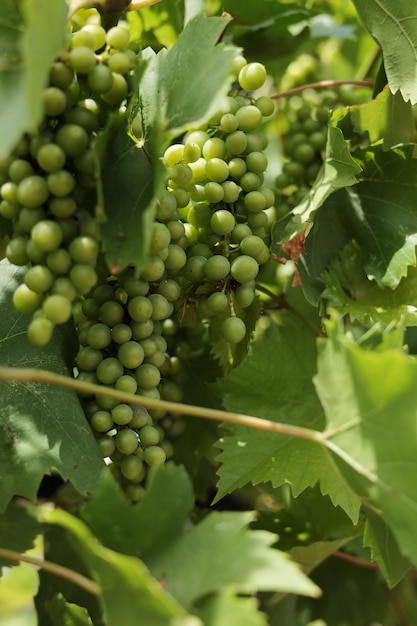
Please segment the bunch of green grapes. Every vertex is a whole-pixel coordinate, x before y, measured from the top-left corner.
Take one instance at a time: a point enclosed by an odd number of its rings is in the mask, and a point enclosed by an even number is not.
[[[231,344],[240,343],[247,335],[244,313],[255,301],[255,282],[260,266],[270,259],[269,246],[264,242],[267,235],[268,211],[274,204],[274,192],[264,184],[264,174],[268,164],[265,152],[267,140],[261,126],[263,121],[274,112],[274,101],[266,96],[255,97],[250,93],[264,86],[267,71],[260,63],[248,63],[241,55],[235,59],[234,69],[238,84],[230,93],[224,107],[203,127],[188,133],[181,144],[171,145],[164,154],[164,160],[169,172],[168,187],[176,198],[180,217],[184,223],[187,242],[187,261],[182,271],[182,288],[188,304],[195,302],[200,316],[220,325],[223,338]]]
[[[330,110],[337,104],[337,94],[328,90],[324,92],[305,93],[301,96],[291,97],[284,111],[286,115],[286,129],[281,137],[283,157],[282,173],[276,178],[277,194],[277,212],[278,216],[286,215],[305,197],[312,185],[323,163],[323,159],[327,138],[327,130]]]
[[[12,221],[12,235],[6,249],[6,257],[15,265],[28,266],[22,283],[14,292],[13,301],[18,312],[34,315],[28,330],[29,339],[36,345],[44,345],[49,342],[55,325],[67,322],[72,314],[73,303],[97,283],[96,265],[99,252],[98,229],[94,215],[96,204],[96,165],[92,148],[96,134],[109,110],[118,109],[128,94],[128,75],[134,64],[135,55],[128,48],[129,32],[118,25],[106,32],[99,24],[87,24],[71,35],[69,48],[50,68],[49,83],[43,93],[44,118],[37,132],[23,137],[9,158],[1,162],[0,215]]]
[[[151,398],[177,401],[181,399],[181,388],[170,380],[176,368],[177,374],[181,363],[167,352],[167,339],[177,331],[177,324],[173,321],[175,304],[180,296],[181,288],[177,278],[186,262],[186,255],[181,245],[186,243],[183,224],[175,219],[176,203],[172,194],[165,192],[159,200],[156,213],[166,221],[155,221],[152,229],[149,259],[138,278],[129,267],[117,277],[112,277],[95,287],[84,299],[82,306],[83,319],[78,326],[80,348],[76,358],[78,378],[119,390]],[[171,451],[164,448],[163,429],[153,425],[153,421],[164,417],[166,413],[155,410],[148,412],[142,407],[119,402],[96,393],[84,399],[86,413],[103,455],[111,459],[113,469],[133,501],[137,501],[141,495],[147,466],[162,463]]]

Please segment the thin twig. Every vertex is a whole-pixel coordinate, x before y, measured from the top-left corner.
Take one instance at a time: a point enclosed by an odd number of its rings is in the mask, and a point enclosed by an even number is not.
[[[272,99],[278,99],[294,95],[308,89],[320,89],[329,88],[346,85],[352,85],[362,87],[366,87],[373,88],[375,82],[371,80],[326,80],[313,83],[307,84],[288,90],[283,91],[271,96]]]
[[[339,551],[335,551],[332,555],[338,558],[359,566],[368,568],[370,569],[379,570],[380,568],[378,564],[373,562],[366,561],[358,557]],[[417,571],[413,570],[408,570],[405,575],[408,577],[417,579]]]
[[[324,443],[325,438],[324,433],[311,429],[278,422],[274,422],[266,419],[215,409],[155,399],[125,392],[99,385],[82,381],[48,371],[28,368],[14,368],[0,367],[0,380],[12,382],[39,382],[68,388],[78,392],[109,397],[124,403],[136,404],[150,408],[161,409],[167,412],[179,413],[190,416],[230,423],[309,440],[318,443]]]
[[[81,588],[94,595],[99,595],[101,591],[99,585],[90,579],[73,570],[61,565],[38,558],[29,556],[15,551],[3,548],[0,548],[0,557],[7,560],[28,563],[50,573],[65,579],[71,582]]]

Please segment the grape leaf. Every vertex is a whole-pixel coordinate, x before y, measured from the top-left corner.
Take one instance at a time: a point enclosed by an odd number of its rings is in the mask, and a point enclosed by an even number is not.
[[[219,109],[230,87],[230,72],[232,61],[236,53],[236,48],[217,43],[230,20],[222,17],[207,17],[201,12],[190,20],[174,45],[168,50],[162,50],[156,57],[149,52],[146,58],[148,62],[139,91],[139,99],[144,110],[144,122],[145,136],[151,128],[154,132],[160,129],[168,133],[170,137],[175,137],[192,126],[197,126],[204,122]],[[159,90],[154,90],[157,83]]]
[[[315,597],[320,594],[319,589],[303,575],[284,554],[269,547],[275,541],[275,536],[265,531],[251,531],[246,528],[252,517],[252,512],[212,512],[190,531],[184,535],[162,554],[157,569],[155,564],[152,569],[157,577],[163,576],[168,591],[187,608],[207,594],[219,591],[232,585],[242,593],[253,593],[259,590],[277,590]]]
[[[328,269],[333,259],[340,258],[340,252],[348,243],[355,241],[359,247],[368,281],[375,281],[380,288],[396,289],[410,267],[416,265],[415,246],[417,242],[417,214],[415,200],[417,185],[417,160],[413,158],[413,145],[404,145],[385,152],[379,147],[371,148],[358,155],[362,159],[363,171],[360,182],[350,189],[339,190],[326,200],[316,216],[315,222],[305,241],[305,253],[300,255],[298,268],[306,295],[311,303],[317,303],[323,288],[321,277]],[[395,305],[412,303],[406,301]],[[407,298],[413,295],[404,293]]]
[[[20,495],[34,501],[42,477],[54,470],[58,471],[65,480],[70,480],[78,491],[85,493],[93,491],[98,482],[103,466],[97,447],[76,394],[69,390],[31,382],[17,384],[0,382],[0,509],[4,509],[13,495]],[[14,267],[5,260],[0,262],[0,294],[3,314],[0,319],[0,365],[11,367],[41,368],[69,376],[65,352],[68,339],[74,344],[74,339],[69,329],[65,340],[65,331],[57,332],[50,344],[41,350],[31,345],[26,335],[28,318],[17,313],[12,304],[12,295],[21,280],[24,269]]]
[[[112,117],[105,131],[100,134],[95,143],[95,151],[100,163],[100,181],[99,190],[101,203],[104,209],[103,222],[100,229],[103,245],[110,268],[119,271],[128,265],[133,264],[139,272],[146,260],[149,246],[151,227],[154,218],[153,201],[155,197],[155,185],[154,172],[151,161],[143,147],[139,147],[127,133],[125,117],[117,115]]]
[[[17,552],[22,553],[33,547],[36,536],[40,534],[41,526],[33,515],[25,508],[14,502],[10,502],[6,510],[0,516],[0,547]],[[2,565],[6,565],[9,567],[18,563],[0,559],[0,577],[2,572]]]
[[[357,181],[357,176],[362,169],[352,157],[342,132],[339,128],[329,126],[325,160],[315,182],[307,195],[293,210],[293,216],[285,227],[283,234],[279,222],[275,226],[272,233],[273,241],[272,251],[280,254],[279,242],[283,237],[286,241],[302,230],[311,222],[314,214],[329,196],[337,189],[354,185]]]
[[[378,351],[371,350],[358,344],[349,336],[344,334],[342,319],[335,315],[326,325],[328,338],[319,340],[318,367],[315,384],[327,418],[326,445],[333,454],[335,461],[352,488],[365,504],[369,501],[372,510],[379,511],[395,539],[402,554],[416,564],[417,554],[415,539],[415,529],[417,522],[417,486],[414,478],[417,470],[417,441],[415,425],[415,409],[417,398],[417,362],[400,349],[394,348]]]
[[[382,517],[369,510],[367,510],[367,519],[363,538],[364,546],[370,547],[372,560],[376,561],[390,587],[394,587],[404,576],[407,570],[410,569],[410,562],[401,555],[398,549],[398,546],[390,530],[387,526]]]
[[[413,0],[407,0],[400,2],[393,0],[353,0],[356,9],[365,26],[382,48],[385,69],[390,87],[394,93],[400,90],[405,101],[410,100],[412,104],[417,103],[417,23],[415,17],[415,4]]]
[[[0,9],[0,39],[1,43],[0,60],[0,134],[2,138],[0,150],[0,157],[7,156],[24,132],[33,132],[42,118],[42,91],[47,82],[50,66],[53,60],[66,47],[68,4],[63,0],[27,0],[18,4],[12,0],[3,0]],[[48,19],[44,20],[47,13]]]
[[[226,588],[220,592],[199,602],[195,611],[197,615],[201,618],[205,626],[237,626],[267,626],[266,616],[257,610],[257,601],[253,598],[245,598],[236,596],[231,588]]]
[[[285,317],[285,325],[281,328],[273,322],[260,341],[256,341],[248,358],[223,381],[219,382],[217,386],[223,393],[225,407],[231,411],[319,430],[323,426],[322,409],[314,390],[312,378],[316,370],[315,336],[297,320]],[[321,447],[312,442],[241,426],[224,426],[230,433],[221,438],[217,445],[223,449],[218,459],[222,464],[218,471],[219,478],[217,500],[233,490],[250,482],[254,484],[271,481],[274,487],[289,482],[295,496],[320,481],[321,492],[329,495],[334,505],[340,505],[353,521],[357,522],[359,510],[359,500],[333,463],[329,461]]]
[[[91,626],[92,622],[86,609],[75,604],[67,602],[62,594],[57,594],[53,599],[46,601],[46,608],[54,626]]]
[[[60,509],[56,509],[47,514],[47,522],[65,530],[70,533],[75,552],[83,561],[92,578],[98,583],[101,589],[101,599],[104,610],[104,621],[107,626],[130,626],[136,623],[139,615],[142,622],[148,626],[182,626],[181,618],[187,618],[186,612],[171,595],[164,590],[157,580],[152,577],[143,563],[137,558],[115,552],[103,546],[89,531],[86,525],[82,521]]]
[[[411,143],[415,130],[415,126],[410,103],[405,103],[400,93],[393,95],[387,87],[376,96],[377,97],[369,102],[359,105],[349,107],[349,112],[355,131],[358,133],[368,132],[371,144],[381,140],[383,141],[383,149],[386,150],[401,143]]]
[[[146,562],[153,557],[153,553],[158,553],[178,536],[182,533],[186,517],[192,507],[192,489],[190,481],[184,469],[169,463],[157,468],[151,473],[143,499],[134,507],[126,498],[121,489],[109,473],[105,473],[101,483],[94,496],[81,510],[81,515],[102,543],[112,549],[131,555],[140,557]]]

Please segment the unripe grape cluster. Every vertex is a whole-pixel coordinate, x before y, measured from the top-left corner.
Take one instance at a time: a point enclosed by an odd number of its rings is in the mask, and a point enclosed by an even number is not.
[[[149,398],[179,401],[182,397],[181,388],[171,379],[181,370],[181,362],[167,354],[167,339],[177,331],[177,324],[171,319],[174,315],[174,306],[180,296],[181,288],[176,279],[186,262],[186,255],[180,244],[185,244],[183,223],[170,217],[176,217],[176,203],[172,194],[162,193],[156,213],[167,218],[165,222],[155,221],[152,229],[149,260],[137,278],[133,269],[124,270],[118,277],[113,277],[95,287],[85,298],[82,305],[83,318],[78,327],[80,348],[76,358],[79,379]],[[164,448],[163,431],[153,424],[152,418],[159,419],[165,416],[165,412],[149,411],[132,404],[122,403],[98,394],[84,399],[86,412],[103,455],[111,459],[113,470],[118,476],[130,498],[135,501],[139,499],[148,466],[164,462],[167,452]]]
[[[251,92],[262,87],[266,79],[265,67],[258,63],[247,63],[244,57],[237,56],[234,67],[237,85],[227,98],[224,106],[206,125],[188,133],[181,144],[173,144],[165,151],[164,160],[169,172],[168,188],[176,198],[180,217],[185,224],[187,243],[187,261],[182,271],[183,289],[197,302],[200,317],[220,325],[223,338],[230,344],[240,343],[247,335],[247,328],[244,320],[245,310],[249,309],[255,300],[255,281],[261,265],[267,262],[270,257],[269,247],[265,242],[268,219],[267,210],[274,205],[274,192],[264,184],[264,176],[268,163],[265,151],[267,141],[261,127],[264,120],[274,112],[274,101],[266,96],[254,97]]]
[[[23,137],[9,158],[4,160],[0,165],[3,182],[0,189],[0,215],[12,221],[13,233],[6,250],[6,257],[15,265],[28,266],[22,283],[16,290],[13,297],[14,306],[20,313],[33,315],[28,331],[29,339],[36,345],[45,345],[51,338],[54,326],[68,321],[72,315],[73,303],[97,283],[96,265],[99,252],[98,229],[94,215],[96,204],[96,166],[92,148],[96,134],[102,123],[102,113],[118,108],[128,93],[127,75],[133,67],[135,56],[128,48],[129,34],[124,28],[114,27],[107,32],[98,24],[88,24],[71,35],[69,49],[51,66],[48,85],[43,92],[44,118],[37,132]]]

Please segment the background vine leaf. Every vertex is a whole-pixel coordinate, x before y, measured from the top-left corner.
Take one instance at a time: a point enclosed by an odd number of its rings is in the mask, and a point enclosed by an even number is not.
[[[26,383],[19,385],[1,382],[0,390],[0,509],[4,509],[11,498],[17,494],[33,501],[43,476],[56,469],[64,479],[70,480],[81,493],[92,492],[97,485],[103,467],[103,463],[78,398],[74,392],[35,383]],[[22,268],[16,268],[3,259],[0,264],[0,287],[2,314],[0,320],[0,363],[4,366],[24,367],[46,369],[60,374],[69,375],[68,360],[68,345],[64,330],[57,332],[51,343],[41,350],[30,344],[26,334],[28,319],[15,311],[12,302],[12,294],[21,280]]]

